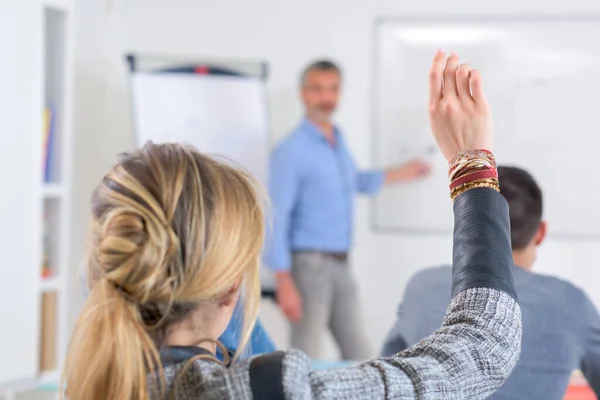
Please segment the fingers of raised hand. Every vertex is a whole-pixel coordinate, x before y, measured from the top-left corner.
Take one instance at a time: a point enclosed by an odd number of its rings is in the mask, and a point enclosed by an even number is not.
[[[470,77],[470,83],[471,87],[472,97],[478,107],[482,108],[487,107],[487,103],[485,97],[483,89],[481,73],[477,70],[473,69],[475,70],[471,70]]]
[[[456,73],[456,84],[457,88],[458,96],[461,101],[472,102],[473,100],[471,95],[470,80],[471,67],[465,63],[459,66]]]
[[[459,59],[458,55],[453,53],[447,60],[444,70],[443,79],[444,79],[443,86],[443,98],[453,98],[458,96],[457,81],[456,73],[458,69],[459,63]]]
[[[433,104],[441,100],[443,92],[443,72],[446,59],[444,50],[439,48],[433,59],[431,68],[429,74],[429,98],[430,104]]]
[[[470,65],[466,63],[460,65],[458,55],[454,53],[447,58],[447,60],[443,51],[438,51],[434,57],[429,76],[430,94],[430,110],[433,114],[443,110],[450,112],[455,111],[465,105],[469,106],[477,102],[484,103],[485,101],[481,84],[481,78],[480,73],[476,70],[471,70]]]
[[[445,60],[445,54],[438,52],[435,56],[431,67],[429,83],[430,87],[429,116],[433,134],[439,146],[447,160],[451,160],[458,152],[464,149],[486,148],[490,150],[492,146],[492,130],[489,109],[483,92],[481,74],[476,70],[471,70],[468,64],[460,65],[458,55],[453,54]]]

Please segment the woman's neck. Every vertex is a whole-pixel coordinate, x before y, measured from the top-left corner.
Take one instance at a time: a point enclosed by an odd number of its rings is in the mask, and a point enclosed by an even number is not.
[[[184,321],[171,327],[167,330],[165,338],[163,342],[163,346],[194,346],[202,348],[209,351],[213,354],[216,354],[217,342],[218,337],[213,337],[214,335],[195,329],[193,324],[189,324]]]

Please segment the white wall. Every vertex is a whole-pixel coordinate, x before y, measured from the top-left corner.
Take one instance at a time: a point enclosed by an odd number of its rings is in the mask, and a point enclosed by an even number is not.
[[[43,105],[41,72],[43,68],[41,29],[42,16],[35,2],[0,2],[0,45],[3,60],[0,66],[0,119],[3,125],[0,134],[0,181],[3,187],[0,203],[0,219],[3,229],[0,235],[0,250],[3,260],[0,269],[0,319],[5,327],[0,334],[0,358],[11,361],[0,364],[0,392],[13,382],[34,378],[39,362],[37,340],[40,330],[40,300],[38,286],[42,256],[42,243],[37,239],[42,237],[41,211],[40,165],[42,145],[39,134],[42,130],[41,110]]]
[[[107,104],[106,89],[107,74],[105,49],[107,21],[105,14],[105,2],[98,0],[82,2],[75,1],[74,67],[75,71],[74,84],[74,124],[73,193],[71,227],[72,232],[70,262],[74,269],[69,280],[71,288],[69,295],[72,300],[69,304],[70,309],[68,321],[69,325],[73,324],[83,302],[84,295],[82,281],[80,275],[84,262],[84,252],[90,215],[90,204],[92,191],[114,159],[114,143],[119,141],[105,139],[108,122],[105,113]]]
[[[76,185],[80,185],[76,204],[77,238],[81,245],[82,224],[87,220],[87,201],[92,185],[119,151],[130,149],[133,145],[129,111],[124,53],[131,50],[140,53],[212,56],[258,59],[266,59],[270,65],[269,92],[271,103],[271,116],[274,138],[280,138],[298,120],[301,111],[296,96],[296,85],[301,67],[312,58],[323,56],[334,57],[345,69],[344,99],[338,117],[359,165],[370,166],[370,111],[373,27],[377,17],[439,15],[519,15],[600,12],[600,2],[593,0],[545,0],[463,1],[425,0],[418,1],[382,0],[253,0],[124,0],[108,15],[104,14],[105,0],[78,2],[78,51],[77,132],[78,160],[88,164],[77,173]],[[451,256],[450,238],[377,235],[370,230],[369,201],[360,199],[357,213],[354,264],[362,289],[368,329],[374,345],[379,346],[390,324],[406,280],[418,267],[449,261]],[[600,291],[592,292],[596,274],[593,267],[600,258],[600,245],[548,244],[538,269],[572,277],[576,282],[586,287],[600,305]],[[282,338],[284,325],[269,312],[265,318],[277,338]]]

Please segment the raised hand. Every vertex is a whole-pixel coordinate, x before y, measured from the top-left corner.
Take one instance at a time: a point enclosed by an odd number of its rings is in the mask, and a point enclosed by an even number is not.
[[[468,64],[459,64],[459,56],[453,53],[447,59],[444,51],[440,49],[434,57],[429,76],[429,115],[432,132],[440,149],[449,162],[461,151],[478,149],[493,150],[493,138],[491,116],[488,104],[483,92],[481,74],[476,70],[472,70]]]

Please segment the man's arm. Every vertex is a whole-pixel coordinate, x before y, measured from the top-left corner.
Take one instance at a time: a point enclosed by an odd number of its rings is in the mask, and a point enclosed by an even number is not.
[[[296,201],[300,179],[295,158],[288,147],[280,146],[273,153],[270,164],[269,194],[273,210],[273,220],[271,241],[268,245],[266,257],[266,264],[274,272],[277,283],[277,300],[284,313],[290,320],[295,321],[301,318],[302,308],[300,296],[294,283],[290,272],[291,266],[291,253],[289,239],[291,217]]]
[[[413,161],[399,166],[391,167],[385,170],[378,170],[358,171],[356,174],[356,185],[358,193],[369,194],[374,194],[380,190],[384,184],[390,184],[411,181],[425,176],[429,173],[430,167],[427,163],[420,161]]]
[[[366,194],[373,194],[379,191],[384,184],[386,175],[385,171],[381,170],[371,170],[367,171],[358,171],[356,174],[356,188],[359,193]]]
[[[414,160],[401,165],[388,168],[385,172],[385,183],[387,184],[391,183],[406,182],[418,179],[427,176],[429,173],[431,168],[429,164],[420,160]]]
[[[581,308],[577,312],[581,315],[581,319],[584,325],[584,333],[583,338],[584,352],[581,363],[581,369],[589,384],[599,398],[600,396],[600,316],[597,310],[585,293],[581,292],[582,300]]]

